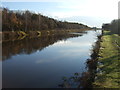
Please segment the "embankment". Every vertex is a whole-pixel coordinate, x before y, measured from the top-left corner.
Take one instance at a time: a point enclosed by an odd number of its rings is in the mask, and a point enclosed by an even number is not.
[[[103,89],[108,88],[118,88],[116,89],[120,88],[119,83],[120,85],[120,67],[119,69],[120,63],[120,36],[116,34],[113,34],[109,31],[104,31],[102,35],[98,36],[98,40],[97,41],[93,47],[92,54],[91,53],[91,58],[87,60],[87,68],[88,68],[87,72],[83,72],[81,76],[77,73],[72,77],[73,79],[73,84],[76,84],[74,83],[78,82],[80,83],[78,87],[79,88],[87,88],[94,89],[99,88]],[[62,87],[68,87],[69,82],[66,85],[66,80],[65,78],[63,85],[62,83]],[[68,82],[69,80],[69,79],[67,80]],[[69,86],[73,86],[71,85],[69,85]],[[71,76],[70,78],[71,81]]]
[[[120,88],[119,86],[120,82],[120,68],[119,70],[120,62],[120,36],[116,34],[112,34],[112,33],[108,31],[104,31],[104,34],[101,39],[103,41],[100,43],[101,45],[98,55],[100,56],[98,58],[97,69],[96,69],[97,71],[95,75],[96,75],[95,77],[95,81],[93,83],[93,87],[96,88]]]
[[[86,88],[120,88],[119,83],[120,85],[120,68],[119,70],[120,62],[120,36],[116,34],[113,34],[109,31],[104,31],[103,36],[99,36],[98,39],[98,40],[93,48],[93,53],[91,55],[91,59],[88,59],[87,62],[88,72],[84,72],[81,78],[80,83],[81,81],[81,86],[85,87]]]
[[[97,36],[98,38],[98,39],[94,45],[93,48],[92,52],[91,57],[89,60],[88,58],[86,64],[87,62],[87,66],[86,67],[88,68],[87,72],[83,72],[81,77],[80,78],[80,83],[79,87],[86,88],[93,88],[93,84],[92,84],[94,81],[96,76],[96,72],[98,60],[100,47],[101,43],[101,39],[102,35]]]
[[[0,33],[1,35],[2,33],[2,40],[3,42],[8,41],[20,40],[26,38],[24,37],[34,38],[43,36],[47,36],[52,35],[50,36],[55,35],[59,35],[63,34],[61,35],[73,32],[79,32],[84,31],[89,29],[81,29],[83,30],[79,29],[74,29],[76,30],[72,29],[73,30],[69,29],[71,30],[48,30],[34,31],[12,31],[14,32],[10,31],[5,31]]]

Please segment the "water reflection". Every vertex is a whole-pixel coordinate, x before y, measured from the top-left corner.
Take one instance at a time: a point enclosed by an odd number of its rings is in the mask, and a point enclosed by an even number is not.
[[[51,45],[60,40],[67,40],[65,39],[72,37],[70,38],[75,37],[82,36],[82,32],[81,34],[69,34],[61,35],[47,36],[43,37],[45,36],[43,36],[39,38],[33,38],[29,39],[31,38],[26,38],[22,40],[11,41],[5,42],[2,43],[2,50],[3,48],[2,53],[2,59],[5,60],[9,58],[14,55],[21,54],[30,54],[36,52],[37,50],[41,51],[40,50],[44,49],[44,48],[49,46],[50,45]]]
[[[79,36],[78,34],[70,34],[55,36],[51,36],[36,38],[29,39],[29,38],[24,39],[20,41],[17,41],[3,42],[3,57],[4,61],[2,62],[3,76],[3,87],[6,88],[53,88],[58,87],[58,83],[59,85],[62,81],[61,79],[63,76],[68,77],[72,76],[75,72],[79,72],[81,73],[85,71],[86,71],[86,63],[85,65],[86,60],[91,56],[89,56],[92,45],[96,40],[96,32],[94,31],[88,31],[88,33]]]

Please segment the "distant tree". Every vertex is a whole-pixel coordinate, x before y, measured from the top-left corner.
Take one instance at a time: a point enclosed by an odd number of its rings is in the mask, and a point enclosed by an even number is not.
[[[113,20],[111,23],[110,28],[111,32],[116,33],[118,33],[118,20]]]
[[[108,30],[110,29],[110,24],[108,22],[107,24],[103,24],[102,27],[103,29]]]
[[[11,12],[10,13],[10,23],[9,23],[11,27],[12,31],[17,30],[18,26],[18,21],[15,13]]]
[[[34,13],[27,10],[25,11],[13,11],[6,8],[3,8],[2,11],[2,22],[3,20],[2,24],[3,28],[2,27],[3,31],[17,31],[21,30],[24,31],[39,30],[46,30],[50,29],[48,30],[57,29],[75,29],[90,28],[86,25],[85,25],[77,23],[72,23],[65,21],[64,22],[56,20],[52,18],[46,17],[48,16],[42,16],[44,15]]]
[[[4,31],[8,31],[10,28],[10,26],[8,18],[9,15],[8,14],[9,10],[7,8],[3,8],[2,13],[2,27]]]
[[[113,33],[119,34],[120,36],[120,19],[115,19],[117,20],[112,20],[111,23],[107,24],[103,24],[102,27],[103,29],[108,30],[109,30]]]

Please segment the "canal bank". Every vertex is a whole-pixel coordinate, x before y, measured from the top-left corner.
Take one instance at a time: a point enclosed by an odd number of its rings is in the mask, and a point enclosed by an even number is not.
[[[104,33],[101,39],[99,52],[98,55],[97,60],[98,60],[96,68],[95,79],[93,83],[91,84],[93,84],[93,88],[120,88],[119,86],[120,80],[120,74],[119,70],[120,71],[119,67],[120,63],[120,55],[119,57],[120,51],[120,47],[119,49],[120,43],[120,36],[116,34],[112,34],[112,33],[108,31],[104,31]]]
[[[79,87],[88,88],[94,88],[92,89],[97,88],[120,88],[119,84],[120,82],[120,68],[119,70],[120,62],[120,36],[116,34],[113,34],[109,31],[104,31],[103,34],[104,35],[98,36],[98,40],[93,47],[92,53],[91,55],[91,59],[88,59],[87,61],[87,65],[88,71],[83,73],[82,72],[82,77],[78,78],[79,80],[80,78],[80,83]]]
[[[80,82],[79,86],[77,87],[80,88],[94,88],[92,89],[99,88],[120,88],[119,84],[120,82],[120,68],[119,70],[120,62],[120,55],[119,57],[120,51],[120,36],[116,34],[113,34],[109,31],[104,31],[102,35],[98,36],[98,40],[96,42],[93,46],[91,57],[90,59],[87,59],[86,65],[88,69],[87,72],[83,72],[81,76],[79,77],[77,74],[77,78],[75,74],[74,78],[79,82]]]
[[[96,41],[90,46],[92,46],[90,50],[90,57],[85,60],[86,67],[86,71],[85,71],[81,73],[82,72],[78,72],[74,73],[71,77],[64,77],[63,79],[63,83],[59,85],[60,87],[71,88],[71,87],[74,88],[84,88],[82,89],[87,88],[95,88],[93,87],[93,83],[95,80],[96,75],[97,71],[96,73],[97,68],[99,53],[100,48],[101,44],[102,32],[101,30],[97,30],[101,32],[97,32],[96,30]]]
[[[93,46],[92,44],[92,47],[91,54],[89,59],[87,59],[86,64],[87,72],[83,72],[81,77],[79,78],[80,84],[78,87],[81,88],[94,88],[93,83],[95,81],[97,70],[98,60],[100,56],[99,57],[99,53],[101,45],[102,39],[101,39],[103,35],[102,32],[101,34],[97,36],[97,40]]]
[[[38,30],[34,31],[5,31],[0,33],[1,36],[2,34],[2,42],[11,41],[17,40],[21,40],[27,37],[28,38],[38,38],[42,36],[46,37],[47,36],[63,35],[65,35],[69,33],[72,33],[86,31],[90,29],[87,28],[85,29],[67,29],[53,30],[46,30],[36,31]]]

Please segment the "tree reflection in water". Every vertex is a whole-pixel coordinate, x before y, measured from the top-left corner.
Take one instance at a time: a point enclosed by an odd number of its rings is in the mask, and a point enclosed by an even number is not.
[[[82,35],[80,34],[81,35],[77,34],[56,34],[58,35],[53,35],[49,36],[51,35],[46,36],[42,36],[38,38],[27,38],[20,40],[16,40],[12,41],[2,42],[2,60],[5,60],[11,58],[11,57],[16,55],[19,54],[31,54],[37,51],[38,50],[40,51],[46,47],[48,47],[50,45],[54,44],[54,43],[59,41],[60,40],[66,40],[68,38],[77,37]]]

